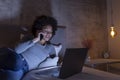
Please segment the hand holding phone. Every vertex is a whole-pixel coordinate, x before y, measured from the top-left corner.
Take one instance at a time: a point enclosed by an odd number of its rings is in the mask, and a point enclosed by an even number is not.
[[[40,34],[40,40],[44,39],[43,38],[43,34]]]
[[[37,34],[39,35],[32,40],[34,43],[35,43],[43,39],[43,34],[41,32]]]

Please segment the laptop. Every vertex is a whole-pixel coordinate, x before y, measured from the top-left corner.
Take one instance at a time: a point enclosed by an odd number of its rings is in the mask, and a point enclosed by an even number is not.
[[[81,72],[86,58],[88,50],[87,48],[68,48],[67,50],[66,48],[65,55],[64,56],[62,65],[60,70],[59,77],[59,78],[64,79],[73,75]]]
[[[82,70],[87,54],[88,50],[87,48],[67,48],[64,55],[62,65],[59,67],[54,67],[50,69],[37,73],[37,74],[41,75],[45,74],[49,75],[49,74],[53,76],[51,77],[56,77],[62,79],[64,79],[74,75],[83,71]]]

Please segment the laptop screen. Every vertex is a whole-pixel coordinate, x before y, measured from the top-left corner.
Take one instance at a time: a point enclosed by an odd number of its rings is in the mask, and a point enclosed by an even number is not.
[[[59,75],[59,78],[63,79],[69,77],[73,75],[81,72],[86,58],[88,50],[87,48],[68,48],[67,50],[66,48],[65,54],[63,60],[62,66],[61,67]]]

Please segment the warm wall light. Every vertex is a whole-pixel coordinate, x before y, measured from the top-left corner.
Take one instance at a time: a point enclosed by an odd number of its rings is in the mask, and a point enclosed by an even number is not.
[[[115,32],[114,27],[110,27],[110,35],[113,39],[116,35],[116,30]]]
[[[110,35],[113,39],[116,35],[116,32],[114,28],[114,23],[113,19],[114,21],[113,15],[113,11],[112,0],[110,1],[110,5],[111,9],[110,7],[111,13],[111,24],[110,31]]]

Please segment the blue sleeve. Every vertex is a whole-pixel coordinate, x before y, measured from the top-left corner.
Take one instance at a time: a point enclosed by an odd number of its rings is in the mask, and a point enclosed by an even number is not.
[[[32,40],[19,44],[15,49],[15,52],[19,54],[25,51],[34,45],[35,43],[34,44]]]

